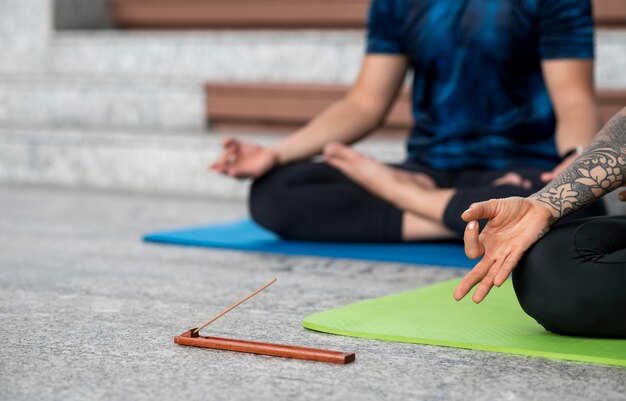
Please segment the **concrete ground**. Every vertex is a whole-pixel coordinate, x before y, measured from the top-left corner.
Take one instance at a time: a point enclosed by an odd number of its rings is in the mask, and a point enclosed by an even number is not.
[[[0,400],[250,400],[390,400],[394,399],[461,400],[626,400],[626,369],[621,368],[474,351],[346,338],[307,331],[301,327],[301,319],[310,313],[364,299],[418,287],[464,274],[462,270],[394,264],[283,256],[142,244],[141,234],[152,230],[226,220],[245,215],[245,205],[196,199],[171,198],[7,186],[0,187]],[[185,347],[173,344],[173,336],[195,326],[274,276],[279,283],[213,325],[206,333],[233,337],[357,352],[357,362],[342,366]]]

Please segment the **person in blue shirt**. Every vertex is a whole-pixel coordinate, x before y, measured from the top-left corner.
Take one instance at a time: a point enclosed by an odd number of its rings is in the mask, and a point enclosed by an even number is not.
[[[227,137],[221,157],[210,167],[217,172],[239,178],[254,178],[249,205],[254,221],[284,237],[303,240],[393,242],[460,237],[466,225],[459,215],[471,204],[486,199],[530,195],[570,164],[599,128],[593,90],[593,22],[589,0],[374,0],[369,11],[367,50],[358,79],[344,98],[316,117],[310,123],[273,147],[265,147]],[[407,142],[407,161],[398,165],[387,166],[348,147],[380,126],[404,81],[408,70],[412,70],[412,112],[415,123]],[[324,154],[325,164],[307,161],[317,154]],[[600,206],[579,213],[601,214]]]

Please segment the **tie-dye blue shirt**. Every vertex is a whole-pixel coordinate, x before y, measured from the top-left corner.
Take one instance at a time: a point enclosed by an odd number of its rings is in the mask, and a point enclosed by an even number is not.
[[[368,53],[403,54],[407,56],[414,72],[412,102],[412,112],[415,124],[408,141],[409,159],[440,169],[451,170],[473,167],[479,168],[500,169],[516,166],[535,166],[549,169],[559,162],[554,137],[556,121],[541,71],[541,60],[551,59],[593,58],[593,24],[589,0],[373,0],[369,16]]]

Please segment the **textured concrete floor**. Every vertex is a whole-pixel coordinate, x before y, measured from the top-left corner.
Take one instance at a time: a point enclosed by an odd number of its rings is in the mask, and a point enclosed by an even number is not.
[[[0,187],[0,400],[250,400],[390,400],[403,399],[450,400],[626,400],[626,369],[500,354],[347,338],[302,330],[300,321],[307,314],[347,303],[425,285],[463,274],[462,270],[419,267],[394,264],[278,256],[143,244],[140,235],[150,230],[225,220],[245,214],[244,205],[210,202],[205,200],[164,198],[38,188]],[[197,324],[275,275],[280,281],[269,290],[215,324],[208,333],[219,335],[357,352],[357,363],[340,366],[176,346],[171,337]]]

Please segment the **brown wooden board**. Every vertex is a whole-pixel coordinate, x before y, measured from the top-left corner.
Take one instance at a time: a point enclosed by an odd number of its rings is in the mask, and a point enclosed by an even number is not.
[[[612,117],[626,106],[626,90],[617,91],[603,90],[597,91],[597,103],[601,119],[603,124],[607,122]]]
[[[113,17],[118,26],[128,28],[157,28],[186,29],[205,28],[209,29],[230,28],[322,28],[364,28],[370,0],[112,0]],[[596,23],[601,27],[626,27],[626,0],[593,0]]]
[[[365,0],[113,0],[113,14],[118,26],[133,28],[364,28],[369,1]]]
[[[264,131],[273,130],[286,131],[295,129],[303,125],[320,112],[345,95],[349,88],[342,86],[276,84],[234,84],[210,83],[205,85],[207,118],[213,128],[248,131]],[[383,127],[387,132],[394,133],[407,132],[412,126],[410,91],[406,88],[399,95]],[[626,107],[626,91],[603,91],[598,92],[597,97],[600,114],[604,123],[621,108]]]
[[[594,19],[597,27],[618,28],[626,28],[626,0],[593,0],[594,14]]]
[[[303,125],[334,102],[341,99],[347,93],[347,87],[339,86],[276,84],[205,84],[206,100],[206,114],[211,124],[247,124],[276,127],[282,125],[290,127],[297,127]],[[412,125],[409,93],[405,91],[400,94],[397,101],[391,109],[384,127],[391,130],[403,130]]]

